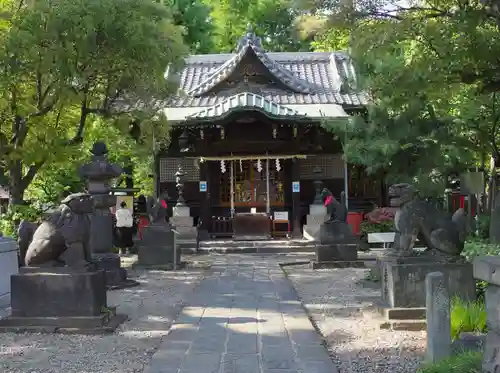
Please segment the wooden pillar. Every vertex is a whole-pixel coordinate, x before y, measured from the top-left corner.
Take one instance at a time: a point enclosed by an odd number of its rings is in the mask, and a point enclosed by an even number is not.
[[[300,191],[298,192],[292,191],[292,238],[302,238],[301,227],[301,210],[300,195]],[[294,182],[300,182],[299,165],[299,160],[294,158],[291,165],[292,167],[292,184],[287,187],[292,188]]]
[[[202,191],[202,188],[200,187],[200,213],[198,227],[198,234],[199,240],[205,240],[209,238],[209,227],[211,223],[210,198],[211,183],[209,179],[210,179],[209,166],[207,161],[203,162],[200,162],[200,186],[202,186],[202,182],[206,182],[206,191]]]

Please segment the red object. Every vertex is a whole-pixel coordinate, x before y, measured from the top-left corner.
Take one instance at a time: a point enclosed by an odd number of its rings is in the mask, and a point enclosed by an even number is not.
[[[161,200],[161,203],[162,207],[166,209],[167,207],[167,202],[166,204],[165,200]]]
[[[140,216],[139,218],[138,227],[138,235],[140,240],[142,240],[142,232],[143,228],[149,225],[149,221],[148,217],[144,216]]]
[[[327,198],[325,200],[324,205],[327,206],[332,203],[334,199],[333,196],[329,195],[331,196],[327,196]]]
[[[350,226],[351,224],[353,234],[359,235],[360,233],[360,224],[362,223],[363,219],[363,213],[357,212],[348,212],[347,218],[347,222]]]

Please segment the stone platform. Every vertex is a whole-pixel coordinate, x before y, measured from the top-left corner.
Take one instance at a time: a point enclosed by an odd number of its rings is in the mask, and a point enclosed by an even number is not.
[[[422,330],[426,328],[425,313],[426,302],[425,279],[430,272],[440,272],[444,274],[451,297],[456,296],[466,301],[476,300],[475,283],[471,264],[466,262],[440,263],[426,256],[417,256],[415,257],[397,258],[385,257],[378,260],[381,271],[381,297],[379,309],[386,318],[385,322],[381,324],[381,328],[401,330]]]
[[[198,249],[198,253],[219,253],[223,254],[232,253],[290,253],[294,252],[315,253],[315,243],[307,240],[299,239],[277,239],[259,240],[237,241],[230,239],[220,240],[200,241]],[[192,252],[182,250],[183,253],[188,254]]]
[[[121,323],[128,318],[124,315],[117,315],[115,307],[108,307],[107,301],[105,272],[101,270],[57,268],[24,267],[22,273],[11,276],[11,315],[0,320],[0,332],[38,332],[86,334],[97,334],[111,332]]]

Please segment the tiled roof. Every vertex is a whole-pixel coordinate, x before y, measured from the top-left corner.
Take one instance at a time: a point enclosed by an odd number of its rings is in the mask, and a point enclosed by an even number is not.
[[[276,103],[261,96],[251,93],[242,93],[230,97],[215,105],[204,109],[197,113],[189,116],[187,119],[199,119],[219,117],[228,113],[235,108],[254,108],[266,112],[267,114],[279,116],[293,116],[297,117],[306,115],[297,111]]]
[[[214,87],[221,82],[234,71],[245,55],[253,53],[275,78],[287,88],[286,90],[273,87],[259,87],[258,92],[252,91],[265,99],[282,105],[319,104],[339,104],[345,106],[364,106],[367,102],[367,96],[349,87],[349,82],[355,81],[355,72],[350,58],[344,52],[291,52],[267,53],[261,48],[259,39],[253,34],[248,33],[240,41],[237,51],[232,54],[222,54],[196,55],[188,57],[184,68],[180,73],[179,95],[171,100],[168,107],[206,107],[220,104],[236,92],[226,94],[222,92],[215,94],[207,93]]]

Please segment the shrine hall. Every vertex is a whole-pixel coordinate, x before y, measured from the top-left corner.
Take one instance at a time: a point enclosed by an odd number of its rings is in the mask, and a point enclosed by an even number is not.
[[[175,174],[180,164],[184,172],[184,197],[201,237],[233,237],[238,216],[253,214],[269,220],[269,236],[285,235],[298,238],[302,236],[302,228],[315,194],[315,181],[320,180],[338,200],[342,191],[346,193],[350,219],[382,202],[384,188],[382,177],[367,175],[361,166],[347,164],[343,161],[341,140],[323,127],[325,120],[345,119],[366,112],[367,94],[355,90],[356,77],[352,61],[347,54],[340,52],[274,52],[264,50],[259,37],[250,28],[239,41],[233,54],[194,55],[187,57],[185,65],[175,77],[179,83],[178,94],[171,98],[164,110],[171,125],[171,141],[168,147],[158,152],[156,157],[157,191],[169,195],[169,207],[175,204],[177,196]]]

